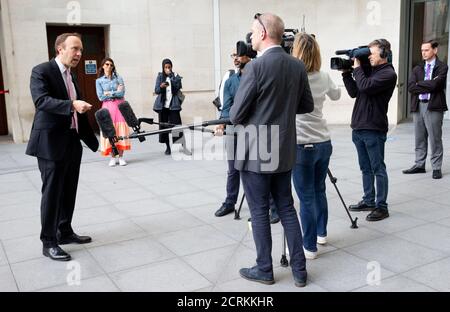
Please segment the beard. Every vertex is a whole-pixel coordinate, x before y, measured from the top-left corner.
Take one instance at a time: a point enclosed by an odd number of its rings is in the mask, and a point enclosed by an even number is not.
[[[240,71],[241,69],[242,71],[248,62],[247,63],[241,62],[240,61],[239,67]]]

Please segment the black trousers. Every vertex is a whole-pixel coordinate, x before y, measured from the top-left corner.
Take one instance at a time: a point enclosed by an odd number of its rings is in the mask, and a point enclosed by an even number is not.
[[[163,122],[177,125],[181,125],[182,123],[180,113],[180,111],[176,110],[178,111],[171,110],[167,108],[163,108],[158,114],[159,118],[159,122]],[[183,133],[182,131],[180,132],[173,132],[172,135],[172,139],[173,143],[183,143]],[[159,134],[159,142],[162,143],[169,143],[169,133]],[[174,127],[162,126],[160,124],[159,129],[165,129]]]
[[[266,174],[262,174],[246,171],[240,171],[241,177],[251,215],[252,231],[257,253],[257,257],[256,261],[258,269],[264,272],[273,272],[272,257],[272,241],[270,220],[269,216],[270,204],[270,195],[271,195],[278,209],[278,213],[285,233],[290,254],[290,265],[294,276],[299,279],[306,279],[306,261],[303,250],[303,243],[301,229],[294,205],[291,188],[291,171],[283,173]]]
[[[63,159],[59,161],[55,161],[38,158],[38,165],[41,173],[42,185],[41,214],[41,223],[42,227],[41,231],[40,238],[46,248],[57,246],[57,235],[63,237],[73,234],[73,230],[71,225],[75,204],[82,153],[82,148],[77,132],[71,129],[70,142],[66,153]]]

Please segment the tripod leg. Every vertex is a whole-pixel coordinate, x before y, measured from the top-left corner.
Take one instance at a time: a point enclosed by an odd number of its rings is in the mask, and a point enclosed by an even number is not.
[[[244,193],[241,199],[241,200],[238,210],[235,210],[235,215],[234,219],[236,220],[240,220],[241,219],[240,217],[240,213],[245,197],[245,193]]]
[[[282,234],[282,256],[280,262],[281,266],[284,267],[288,267],[289,265],[289,263],[287,259],[286,252],[286,238],[284,229],[283,227]]]
[[[354,229],[358,228],[357,223],[358,218],[353,219],[347,207],[339,190],[336,183],[337,182],[337,178],[334,177],[331,172],[329,168],[328,167],[327,172],[328,176],[330,180],[334,186],[342,203],[351,222],[351,228]]]

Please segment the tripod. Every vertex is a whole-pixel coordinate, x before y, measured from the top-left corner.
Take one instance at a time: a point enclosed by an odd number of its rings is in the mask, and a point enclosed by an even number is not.
[[[351,222],[351,228],[354,229],[358,228],[357,223],[358,218],[353,219],[341,194],[337,186],[337,178],[333,176],[333,175],[330,169],[328,167],[327,172],[327,174],[332,184],[333,184],[340,199],[349,218]],[[236,220],[240,220],[240,214],[245,197],[245,192],[242,196],[239,207],[237,210],[235,208],[235,215],[234,219]]]
[[[335,188],[337,193],[350,220],[351,224],[350,228],[355,229],[359,228],[358,227],[357,222],[358,218],[353,219],[341,194],[337,186],[337,179],[332,173],[330,169],[328,167],[327,172],[328,177]],[[280,263],[282,267],[287,267],[289,264],[286,254],[286,236],[283,228],[282,237],[283,242],[282,245],[282,254],[281,258]],[[236,220],[240,220],[240,213],[245,197],[245,192],[242,196],[240,204],[238,209],[236,210],[235,211],[235,215],[234,219]]]
[[[336,183],[338,178],[334,177],[329,168],[327,170],[327,174],[331,182],[334,186],[342,203],[351,222],[351,224],[350,228],[355,229],[357,229],[358,228],[357,223],[358,218],[356,217],[353,219],[347,207],[339,190]]]
[[[338,188],[336,182],[337,184],[337,178],[333,176],[333,175],[330,169],[328,167],[327,172],[327,174],[331,182],[334,186],[343,205],[349,218],[350,218],[351,224],[350,228],[354,229],[358,229],[357,222],[358,218],[353,219]],[[280,263],[282,267],[288,267],[289,265],[286,254],[286,236],[283,228],[282,237],[283,242],[282,245],[282,254],[281,258]]]

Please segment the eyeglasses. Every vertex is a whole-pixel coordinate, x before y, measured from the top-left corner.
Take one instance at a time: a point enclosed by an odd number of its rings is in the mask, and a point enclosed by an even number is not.
[[[265,27],[260,18],[260,16],[263,14],[259,13],[256,13],[254,17],[254,19],[257,19],[260,24],[263,28],[264,32],[267,33],[267,31]]]
[[[109,66],[113,67],[114,65],[110,63],[106,63],[103,65],[108,66]]]
[[[230,57],[234,59],[235,58],[239,56],[235,53],[231,54]]]

